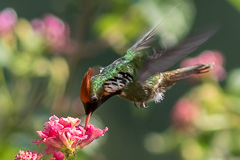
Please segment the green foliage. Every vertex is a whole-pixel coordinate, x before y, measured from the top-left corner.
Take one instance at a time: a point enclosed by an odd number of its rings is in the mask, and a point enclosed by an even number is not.
[[[240,10],[240,1],[238,0],[228,0],[239,12]]]
[[[189,32],[194,16],[194,8],[191,3],[191,1],[182,1],[181,3],[178,1],[172,0],[167,2],[163,1],[138,1],[132,5],[126,3],[122,3],[118,8],[124,8],[124,14],[118,12],[118,10],[111,10],[106,13],[101,15],[97,20],[94,27],[97,32],[101,34],[99,35],[104,39],[119,53],[123,54],[133,43],[136,39],[140,37],[140,33],[144,34],[148,29],[144,26],[148,25],[151,26],[150,28],[160,22],[161,22],[161,27],[159,31],[160,32],[160,36],[163,40],[165,46],[172,46],[176,44],[179,40]],[[169,12],[174,9],[173,13]]]

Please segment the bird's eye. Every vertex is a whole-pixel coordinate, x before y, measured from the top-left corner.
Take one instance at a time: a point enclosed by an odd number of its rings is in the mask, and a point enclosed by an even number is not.
[[[93,96],[92,97],[92,102],[97,102],[98,100],[97,96],[95,95]]]

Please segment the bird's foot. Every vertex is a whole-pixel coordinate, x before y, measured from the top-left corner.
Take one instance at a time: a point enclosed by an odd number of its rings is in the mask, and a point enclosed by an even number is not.
[[[134,106],[137,108],[144,108],[144,109],[148,108],[147,104],[144,102],[139,103],[139,107],[136,102],[134,102]]]
[[[134,102],[134,106],[137,108],[141,108],[136,104],[138,103]]]
[[[141,102],[140,105],[140,107],[145,109],[148,108],[147,104],[145,102]]]

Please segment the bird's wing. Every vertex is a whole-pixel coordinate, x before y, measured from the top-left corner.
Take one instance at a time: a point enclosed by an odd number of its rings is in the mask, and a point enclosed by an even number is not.
[[[136,53],[140,53],[152,47],[153,47],[152,44],[153,43],[158,39],[156,35],[156,33],[159,28],[161,23],[160,23],[157,25],[148,32],[139,40],[127,51],[130,51]]]
[[[141,82],[145,81],[145,80],[151,76],[156,74],[157,73],[164,71],[178,62],[178,61],[186,56],[195,50],[202,44],[210,38],[217,30],[215,27],[214,29],[210,29],[207,31],[196,34],[186,39],[175,47],[168,50],[163,50],[161,49],[155,52],[155,56],[150,56],[144,61],[142,67],[141,65],[140,71],[138,76],[138,80]],[[137,45],[141,47],[141,44]]]
[[[156,47],[160,48],[159,47],[159,36],[156,34],[160,27],[163,22],[171,15],[172,15],[179,6],[181,6],[181,2],[180,4],[170,10],[170,12],[154,27],[148,32],[140,39],[129,49],[127,51],[126,57],[130,59],[135,59],[133,58],[139,57],[138,55],[140,54],[140,57],[142,54],[143,58],[145,54],[146,56],[146,53],[151,55],[157,49]]]
[[[156,51],[163,50],[160,48],[159,39],[160,37],[156,34],[158,29],[159,29],[160,24],[158,24],[152,29],[148,32],[138,41],[130,48],[128,49],[126,54],[124,57],[124,58],[135,66],[136,71],[139,71],[144,63],[148,56],[154,56],[156,52]]]
[[[107,79],[104,84],[105,95],[106,94],[108,95],[113,94],[117,94],[127,85],[131,82],[133,81],[133,77],[128,73],[120,72],[116,76],[110,79]]]

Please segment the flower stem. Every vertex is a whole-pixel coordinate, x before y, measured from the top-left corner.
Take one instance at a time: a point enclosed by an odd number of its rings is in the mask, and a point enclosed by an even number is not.
[[[75,160],[76,158],[76,153],[73,151],[68,151],[66,154],[66,160]]]

